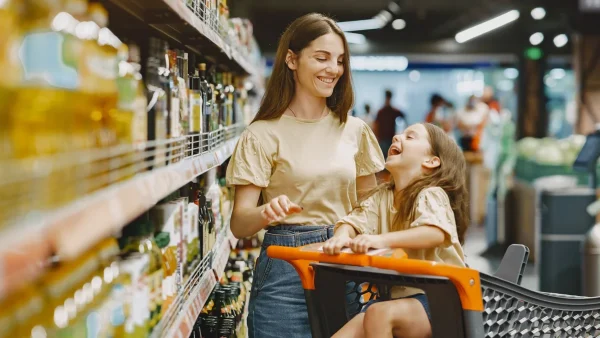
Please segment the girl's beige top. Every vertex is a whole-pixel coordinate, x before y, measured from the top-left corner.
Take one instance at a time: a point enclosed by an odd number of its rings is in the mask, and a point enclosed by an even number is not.
[[[458,237],[455,219],[448,196],[441,187],[432,187],[421,190],[417,198],[415,208],[415,219],[403,223],[400,231],[424,225],[439,227],[446,235],[444,243],[440,246],[435,248],[414,250],[404,249],[409,258],[431,261],[465,267],[463,250]],[[349,224],[362,233],[371,234],[384,234],[390,232],[391,224],[395,220],[397,211],[394,205],[394,191],[389,189],[383,189],[364,201],[347,216],[338,221],[336,225]],[[392,292],[392,298],[400,298],[424,292],[422,290],[406,287],[393,287]]]

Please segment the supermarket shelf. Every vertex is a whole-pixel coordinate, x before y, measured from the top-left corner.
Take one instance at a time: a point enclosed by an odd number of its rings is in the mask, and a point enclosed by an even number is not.
[[[219,32],[219,28],[215,16],[207,15],[213,19],[211,24],[201,19],[197,14],[205,15],[203,8],[205,4],[201,0],[188,0],[187,2],[194,3],[199,7],[198,14],[188,7],[185,0],[102,0],[106,3],[112,4],[114,8],[118,8],[137,19],[142,23],[160,32],[171,39],[184,45],[191,50],[206,57],[213,57],[218,59],[218,63],[233,67],[249,75],[257,75],[258,69],[252,62],[233,47]],[[110,21],[116,25],[118,29],[131,31],[131,23],[127,20],[119,17],[115,20]],[[118,22],[127,22],[124,26],[120,27]],[[198,49],[199,45],[203,48]]]
[[[99,240],[119,232],[121,228],[154,205],[169,194],[178,189],[199,175],[221,164],[230,157],[239,137],[236,132],[237,126],[218,135],[223,135],[230,130],[233,134],[228,137],[222,136],[221,140],[204,153],[187,157],[181,152],[179,161],[154,170],[141,172],[128,179],[99,190],[55,210],[30,212],[22,220],[18,220],[5,227],[0,233],[0,297],[26,281],[38,277],[52,253],[57,254],[59,258],[68,260],[77,257]]]
[[[213,250],[211,255],[212,259],[212,266],[207,269],[202,263],[192,275],[184,287],[178,298],[173,304],[177,304],[170,309],[165,317],[153,333],[152,337],[167,337],[186,338],[190,336],[196,320],[214,288],[223,275],[228,259],[233,247],[237,244],[237,239],[234,243],[231,239],[229,228],[227,225],[224,231],[218,236],[217,245]]]
[[[213,151],[194,157],[185,159],[175,164],[139,175],[130,180],[116,186],[103,190],[78,204],[74,210],[69,210],[66,215],[62,215],[55,221],[56,227],[52,226],[54,239],[53,244],[59,256],[68,259],[76,257],[100,238],[109,236],[153,206],[166,196],[205,172],[221,164],[230,156],[239,137],[235,137]]]

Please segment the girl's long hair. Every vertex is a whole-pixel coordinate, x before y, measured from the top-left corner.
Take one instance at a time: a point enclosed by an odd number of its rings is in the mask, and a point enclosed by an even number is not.
[[[286,65],[286,56],[289,50],[298,55],[313,41],[321,36],[331,33],[338,35],[342,40],[345,50],[343,61],[344,72],[338,81],[331,96],[326,99],[327,105],[338,117],[341,123],[345,123],[349,112],[354,103],[354,97],[351,78],[349,49],[347,41],[343,32],[337,25],[334,20],[324,15],[316,13],[312,13],[303,16],[292,22],[280,38],[271,76],[269,80],[259,109],[253,121],[277,119],[282,116],[294,97],[295,87],[294,72]]]
[[[400,192],[402,203],[398,203],[394,200],[395,206],[398,211],[396,218],[390,228],[393,232],[404,229],[403,224],[414,220],[417,197],[422,190],[431,187],[441,187],[449,197],[451,208],[454,213],[459,241],[463,244],[466,231],[470,223],[468,205],[469,196],[466,186],[466,163],[463,153],[456,143],[440,128],[430,123],[423,123],[428,133],[431,149],[431,155],[436,156],[440,159],[440,166],[414,180]],[[394,190],[395,186],[393,179],[389,182],[382,184],[369,193],[363,200],[383,189]]]

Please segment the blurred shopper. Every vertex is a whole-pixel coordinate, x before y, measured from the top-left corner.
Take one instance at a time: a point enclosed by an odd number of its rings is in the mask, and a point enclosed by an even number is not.
[[[490,113],[493,112],[497,114],[501,113],[501,107],[499,102],[495,97],[495,93],[494,89],[490,86],[485,86],[484,91],[481,99],[483,103],[485,103],[488,107],[490,111]]]
[[[452,104],[447,101],[439,94],[436,93],[432,95],[430,101],[431,107],[429,111],[426,116],[425,122],[434,124],[438,126],[443,129],[446,133],[450,133],[453,125],[451,115],[447,110],[453,108]]]
[[[400,118],[406,121],[406,116],[403,112],[391,106],[392,94],[391,90],[385,90],[385,102],[383,107],[379,111],[376,117],[373,129],[379,142],[380,147],[384,154],[387,154],[390,147],[392,139],[396,133],[396,119]]]
[[[364,111],[365,111],[364,115],[362,115],[361,119],[371,128],[373,128],[374,120],[373,114],[371,114],[371,107],[368,103],[364,105]]]
[[[230,229],[237,238],[247,237],[267,228],[256,265],[249,305],[248,321],[250,338],[310,338],[311,333],[304,292],[299,276],[291,265],[284,261],[270,258],[265,253],[270,245],[297,246],[320,242],[332,237],[336,221],[347,215],[358,202],[360,195],[376,187],[375,173],[381,171],[384,165],[383,155],[371,130],[362,120],[348,115],[355,99],[350,75],[349,50],[344,34],[332,19],[320,14],[308,14],[297,19],[289,26],[280,39],[272,72],[262,103],[254,120],[241,135],[230,161],[227,172],[227,184],[235,186],[235,199]]]
[[[459,141],[461,148],[465,151],[479,151],[481,139],[482,135],[488,115],[489,109],[487,105],[479,100],[475,95],[470,96],[464,109],[457,112],[457,116],[458,128],[461,134]]]

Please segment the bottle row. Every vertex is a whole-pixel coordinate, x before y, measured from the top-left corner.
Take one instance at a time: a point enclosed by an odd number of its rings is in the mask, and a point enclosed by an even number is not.
[[[176,297],[184,291],[182,287],[191,281],[190,277],[202,269],[204,273],[210,273],[212,252],[216,246],[217,234],[225,234],[233,197],[230,189],[220,185],[213,170],[191,182],[143,214],[125,227],[119,237],[105,239],[74,261],[48,261],[47,271],[37,280],[12,293],[0,302],[0,337],[132,337],[148,337],[173,305]]]
[[[213,30],[219,33],[226,43],[235,48],[246,58],[256,65],[260,61],[260,55],[256,42],[253,37],[253,27],[251,22],[247,19],[235,18],[230,18],[229,13],[229,8],[226,0],[185,0],[187,6],[200,20],[206,24]]]
[[[154,37],[125,44],[108,29],[108,12],[100,3],[83,0],[5,0],[0,5],[0,23],[4,38],[0,40],[0,65],[4,74],[0,81],[0,167],[5,175],[0,181],[0,199],[11,202],[0,205],[0,225],[32,211],[55,209],[83,196],[129,178],[138,173],[177,162],[186,156],[200,154],[223,142],[223,131],[249,122],[256,100],[250,98],[242,77],[229,72],[219,72],[216,65]],[[33,181],[36,186],[35,192],[31,187]]]

